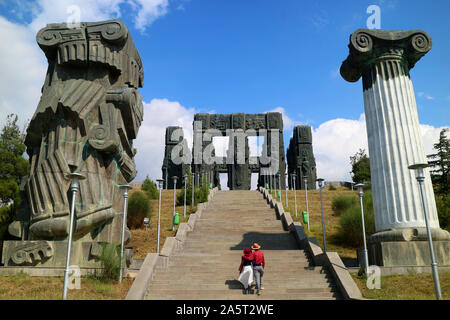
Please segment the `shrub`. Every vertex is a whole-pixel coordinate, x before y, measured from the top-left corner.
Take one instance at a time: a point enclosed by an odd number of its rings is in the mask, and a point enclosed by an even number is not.
[[[8,234],[8,225],[12,222],[14,213],[14,209],[13,206],[3,205],[5,206],[0,206],[0,243],[3,241]],[[1,244],[0,247],[1,249]]]
[[[331,185],[329,187],[329,191],[333,191],[337,190],[335,186]]]
[[[144,217],[151,217],[152,207],[150,201],[145,193],[140,191],[135,191],[137,192],[133,192],[129,198],[127,216],[127,224],[130,229],[134,229],[141,228],[143,224]]]
[[[450,195],[448,194],[443,196],[435,195],[437,209],[440,227],[450,232]]]
[[[194,195],[195,199],[194,198],[195,204],[196,204],[208,201],[209,191],[209,187],[207,184],[206,179],[203,179],[203,183],[201,187],[195,189]],[[186,192],[186,205],[191,205],[192,199],[192,183],[191,176],[188,172],[188,182]],[[184,185],[183,188],[177,193],[176,198],[176,204],[180,206],[184,205]]]
[[[361,210],[357,201],[356,203],[342,213],[339,219],[340,228],[338,234],[338,236],[342,242],[353,247],[361,247],[363,244]],[[366,240],[369,235],[375,233],[375,225],[371,191],[369,191],[364,193],[363,200],[364,215],[366,236]]]
[[[335,214],[339,216],[345,211],[349,209],[351,207],[357,204],[358,204],[357,198],[353,196],[337,196],[339,197],[335,197],[332,201],[332,209]]]
[[[149,199],[158,199],[159,195],[159,192],[157,188],[156,183],[149,178],[148,175],[147,176],[142,185],[141,189],[146,192],[147,195]]]
[[[119,277],[120,269],[120,245],[105,244],[104,243],[102,247],[102,252],[100,258],[101,264],[103,269],[102,276],[104,279],[115,280]]]

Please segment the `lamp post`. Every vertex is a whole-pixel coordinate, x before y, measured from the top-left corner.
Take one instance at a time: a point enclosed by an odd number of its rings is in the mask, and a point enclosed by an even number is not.
[[[278,186],[277,193],[279,189],[280,194],[279,195],[280,203],[282,203],[281,196],[281,174],[279,173],[277,174],[278,180]]]
[[[172,227],[172,231],[176,230],[175,229],[175,207],[176,189],[176,185],[178,177],[176,176],[174,176],[172,177],[174,186],[173,189],[174,190],[173,197],[173,212]]]
[[[319,184],[320,192],[321,205],[322,219],[323,239],[324,249],[325,254],[326,252],[326,234],[324,218],[323,205],[322,193],[323,183],[324,179],[320,178],[316,180]]]
[[[72,181],[70,187],[72,194],[72,199],[70,213],[68,241],[66,257],[66,265],[64,275],[63,298],[63,300],[67,300],[68,280],[70,261],[71,249],[72,241],[73,227],[75,211],[75,206],[76,194],[79,189],[79,180],[85,179],[85,176],[79,173],[72,173],[68,176]]]
[[[438,272],[437,265],[435,258],[433,245],[431,233],[428,221],[425,199],[424,198],[423,187],[422,185],[425,179],[423,169],[429,166],[428,164],[424,163],[419,163],[407,167],[412,170],[416,170],[417,175],[416,178],[419,183],[419,186],[421,197],[423,207],[426,226],[431,258],[432,264],[431,262],[433,276],[435,287],[436,297],[438,300],[442,300],[442,295],[440,285]]]
[[[120,185],[119,188],[124,192],[123,194],[124,198],[123,217],[122,226],[121,237],[121,241],[120,262],[120,267],[119,280],[120,284],[122,282],[124,265],[124,242],[126,225],[127,213],[128,192],[129,189],[131,189],[131,185],[125,184],[127,185]]]
[[[309,215],[308,198],[308,192],[307,181],[308,181],[307,177],[304,177],[305,189],[306,206],[306,209],[308,221],[307,223],[308,231],[310,231],[310,224]]]
[[[286,170],[286,173],[287,183],[285,187],[286,187],[285,189],[286,193],[285,191],[285,197],[286,207],[288,207],[288,198],[289,182],[288,184],[289,177],[288,170]],[[285,181],[286,183],[286,178]]]
[[[194,201],[195,185],[195,173],[193,173],[191,174],[192,178],[192,196],[191,205],[191,209],[193,209],[194,205]]]
[[[294,192],[294,200],[295,206],[294,204],[295,210],[295,217],[297,217],[297,210],[296,195],[296,185],[295,183],[296,175],[294,172],[292,175],[293,182]]]
[[[160,225],[161,207],[161,193],[163,188],[163,184],[164,180],[162,179],[157,179],[158,186],[159,190],[159,201],[158,216],[157,235],[157,254],[159,254],[160,242]]]
[[[365,274],[368,275],[368,269],[369,265],[368,258],[368,254],[366,242],[365,225],[364,215],[363,208],[363,190],[364,184],[360,183],[355,185],[357,187],[360,200],[361,214],[362,224],[363,242],[364,246],[363,253],[364,251],[365,267]]]
[[[165,188],[167,191],[168,187],[168,170],[166,167],[165,173],[166,171],[165,179],[166,177],[165,182]]]
[[[187,187],[188,175],[189,174],[185,173],[184,178],[184,218],[186,218],[186,193]]]

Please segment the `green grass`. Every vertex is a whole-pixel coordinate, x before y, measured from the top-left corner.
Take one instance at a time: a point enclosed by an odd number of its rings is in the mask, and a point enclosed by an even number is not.
[[[324,215],[326,236],[327,250],[337,252],[341,258],[348,258],[355,259],[357,247],[349,245],[342,241],[340,236],[339,215],[335,214],[332,209],[332,205],[333,199],[344,196],[349,197],[353,197],[357,200],[358,198],[357,191],[352,191],[345,188],[338,188],[331,191],[326,189],[322,190],[323,203],[324,207]],[[302,211],[306,211],[306,207],[305,190],[296,190],[297,208],[297,217],[295,217],[294,190],[288,191],[288,205],[286,208],[285,195],[284,189],[281,193],[281,198],[285,211],[290,212],[291,216],[294,221],[300,221],[308,237],[315,237],[318,241],[319,245],[323,248],[323,242],[322,219],[320,197],[320,190],[308,190],[308,203],[310,226],[309,231],[307,225],[302,220]]]
[[[359,288],[364,298],[380,300],[435,300],[436,298],[433,278],[431,274],[417,274],[395,275],[381,276],[381,289],[369,290],[366,285],[366,276],[359,276],[355,274],[351,274]],[[442,295],[444,300],[450,300],[450,272],[439,274]]]
[[[63,281],[65,280],[61,277],[32,277],[24,273],[20,273],[13,276],[0,276],[0,300],[58,300],[62,299]],[[117,300],[124,299],[132,283],[132,279],[125,278],[121,284],[116,281],[106,280],[90,276],[81,278],[81,289],[68,290],[68,300]]]

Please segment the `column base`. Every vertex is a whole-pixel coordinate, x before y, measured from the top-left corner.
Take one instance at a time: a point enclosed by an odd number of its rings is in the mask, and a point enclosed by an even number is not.
[[[24,241],[4,241],[3,245],[2,260],[2,264],[6,267],[23,267],[46,268],[64,268],[66,263],[67,241],[26,240]],[[75,265],[81,268],[102,268],[102,264],[100,259],[102,252],[104,246],[114,246],[116,245],[99,242],[85,242],[77,241],[72,243],[70,265]],[[132,261],[133,249],[125,249],[126,265],[130,265]]]
[[[369,237],[368,251],[369,255],[369,264],[390,267],[407,266],[431,266],[431,259],[426,228],[403,228],[401,229],[395,229],[379,232],[374,234]],[[450,233],[445,230],[434,228],[431,231],[435,256],[438,266],[450,266]]]

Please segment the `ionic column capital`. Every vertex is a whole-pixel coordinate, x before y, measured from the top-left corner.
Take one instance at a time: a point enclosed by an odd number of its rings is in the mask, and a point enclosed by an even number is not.
[[[349,55],[346,60],[342,63],[340,70],[341,76],[346,80],[350,82],[357,82],[362,75],[365,69],[370,68],[380,60],[400,60],[409,70],[413,68],[416,62],[422,58],[432,48],[432,39],[425,31],[419,30],[402,31],[358,29],[350,36],[349,51]]]

